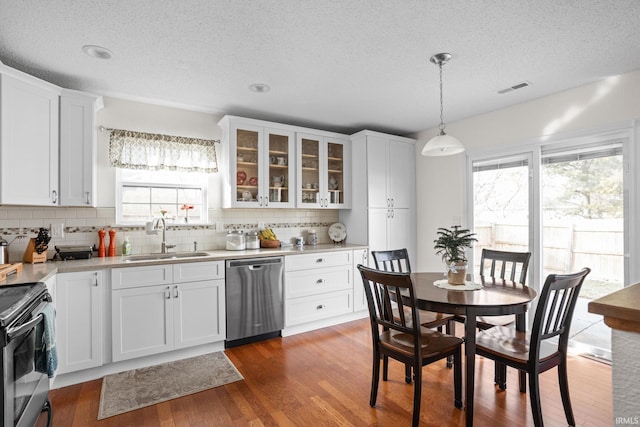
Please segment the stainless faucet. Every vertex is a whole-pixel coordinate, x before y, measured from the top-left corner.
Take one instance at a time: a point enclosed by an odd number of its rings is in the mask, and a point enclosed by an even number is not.
[[[161,249],[161,253],[167,253],[167,249],[175,248],[176,244],[167,244],[166,241],[166,224],[165,217],[163,216],[155,219],[153,225],[153,229],[158,231],[159,227],[161,221],[162,223],[162,236]]]

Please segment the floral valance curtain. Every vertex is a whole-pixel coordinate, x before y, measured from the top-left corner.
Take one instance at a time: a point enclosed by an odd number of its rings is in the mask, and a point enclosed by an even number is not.
[[[160,170],[191,172],[214,173],[218,172],[215,143],[220,141],[138,132],[111,128],[109,154],[111,166],[120,168],[155,171]]]

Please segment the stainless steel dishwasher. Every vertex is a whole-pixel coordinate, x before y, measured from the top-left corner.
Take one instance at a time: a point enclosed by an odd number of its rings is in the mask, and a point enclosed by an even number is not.
[[[284,325],[283,272],[283,257],[269,257],[265,258],[226,260],[226,326],[227,330],[226,347],[231,347],[263,339],[279,336]]]

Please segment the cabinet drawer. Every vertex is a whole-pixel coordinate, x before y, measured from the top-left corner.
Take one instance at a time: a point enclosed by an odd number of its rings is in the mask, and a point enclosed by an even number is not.
[[[285,263],[285,271],[306,270],[310,268],[319,268],[348,265],[351,265],[352,261],[352,251],[340,251],[338,252],[328,252],[297,255],[287,256]]]
[[[296,271],[287,273],[285,279],[286,298],[294,298],[331,292],[341,290],[348,290],[352,288],[351,279],[351,268],[335,267],[331,268],[316,269],[301,271]]]
[[[308,322],[332,317],[352,312],[352,291],[341,291],[328,294],[286,300],[286,326],[290,326]]]
[[[156,265],[124,268],[115,268],[111,270],[111,277],[112,289],[120,289],[147,286],[159,285],[164,284],[168,285],[173,283],[173,266],[169,264],[160,264]]]
[[[178,283],[189,282],[205,280],[220,279],[225,277],[224,261],[213,261],[209,262],[204,262],[184,263],[174,264],[173,269],[173,282]]]

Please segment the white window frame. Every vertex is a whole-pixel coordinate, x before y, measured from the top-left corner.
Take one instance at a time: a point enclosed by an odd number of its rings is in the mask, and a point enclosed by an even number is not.
[[[467,151],[466,160],[465,194],[466,202],[465,222],[473,227],[473,162],[522,155],[530,155],[530,210],[529,243],[532,253],[530,273],[533,284],[542,285],[542,237],[541,198],[541,151],[543,146],[548,147],[554,145],[563,146],[580,145],[618,139],[623,141],[623,153],[624,231],[624,264],[625,269],[624,286],[640,281],[640,208],[640,172],[636,166],[640,164],[640,149],[636,148],[640,141],[640,120],[632,120],[606,127],[548,135],[496,148],[472,150]]]
[[[122,202],[123,188],[126,186],[134,186],[160,188],[183,189],[199,189],[201,192],[201,202],[202,210],[199,222],[191,220],[187,223],[183,223],[176,219],[168,223],[174,226],[179,226],[202,225],[208,224],[208,198],[207,194],[208,188],[208,177],[204,174],[189,183],[182,184],[180,179],[170,179],[160,182],[153,182],[130,180],[123,177],[125,169],[116,168],[115,206],[116,224],[122,226],[139,226],[144,225],[146,221],[136,222],[123,220],[123,208]],[[154,174],[167,174],[169,177],[172,173],[177,177],[187,172],[159,171],[153,171]],[[146,220],[151,221],[155,215],[153,215]],[[137,170],[133,172],[141,172]]]

